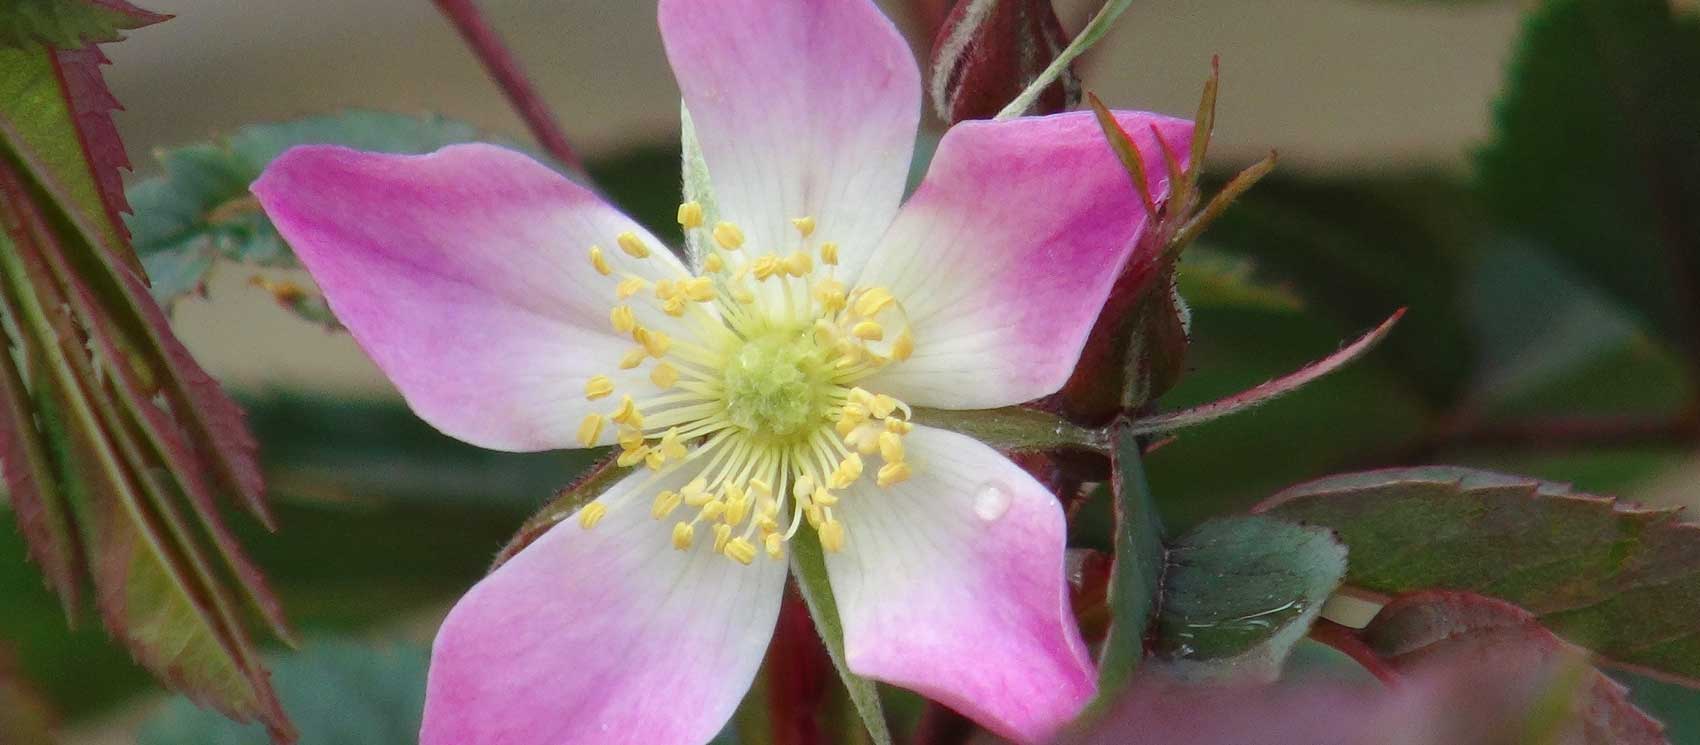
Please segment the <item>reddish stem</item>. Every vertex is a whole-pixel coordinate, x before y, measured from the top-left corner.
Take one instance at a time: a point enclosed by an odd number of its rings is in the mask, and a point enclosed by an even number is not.
[[[822,745],[829,742],[822,727],[820,715],[832,691],[833,664],[816,631],[806,606],[795,589],[787,587],[766,662],[769,694],[769,713],[775,745]]]
[[[491,26],[486,21],[473,0],[432,0],[453,25],[503,92],[541,147],[558,162],[575,172],[584,173],[583,162],[568,143],[556,117],[543,101],[514,56]]]
[[[1312,626],[1309,635],[1312,639],[1338,650],[1358,663],[1384,684],[1390,686],[1398,685],[1403,678],[1390,666],[1367,644],[1356,630],[1322,618]]]

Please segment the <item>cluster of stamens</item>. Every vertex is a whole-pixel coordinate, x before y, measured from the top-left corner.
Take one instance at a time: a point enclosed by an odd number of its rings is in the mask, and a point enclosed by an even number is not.
[[[828,552],[845,546],[844,526],[832,512],[842,493],[863,477],[866,459],[880,459],[872,477],[879,488],[901,483],[912,474],[902,440],[912,429],[909,406],[896,399],[859,388],[856,382],[913,354],[914,342],[901,304],[883,287],[848,288],[837,278],[838,244],[814,241],[815,219],[805,216],[792,221],[800,244],[788,252],[752,255],[741,228],[727,221],[706,227],[702,205],[688,201],[678,209],[679,224],[706,248],[697,275],[688,274],[651,259],[654,250],[633,232],[615,237],[618,254],[592,245],[588,259],[597,272],[615,281],[618,303],[610,310],[611,327],[634,343],[618,364],[623,371],[650,365],[646,391],[619,391],[613,378],[602,374],[587,381],[584,394],[589,401],[610,400],[611,411],[586,416],[577,434],[586,447],[602,441],[609,426],[615,427],[619,466],[648,468],[651,486],[691,463],[698,475],[678,489],[636,490],[652,498],[649,511],[656,520],[673,520],[672,545],[689,550],[704,533],[716,552],[749,565],[760,551],[777,560],[785,557],[785,546],[806,520]],[[675,338],[640,323],[636,303],[646,303],[690,329],[692,338]],[[614,505],[598,500],[580,510],[580,525],[592,529]]]

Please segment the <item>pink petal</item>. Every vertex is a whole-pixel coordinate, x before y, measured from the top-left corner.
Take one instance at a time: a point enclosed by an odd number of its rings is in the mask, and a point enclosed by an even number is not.
[[[420,745],[703,745],[729,720],[759,667],[776,620],[786,574],[785,563],[760,556],[748,568],[713,552],[701,535],[692,551],[680,552],[670,546],[671,521],[650,518],[649,495],[662,488],[678,489],[696,471],[684,469],[654,484],[644,470],[620,482],[601,498],[609,509],[603,521],[588,532],[573,518],[557,526],[473,588],[449,614],[435,640]]]
[[[905,185],[918,121],[921,94],[918,68],[904,39],[870,0],[661,0],[659,17],[666,50],[698,134],[723,218],[739,223],[756,253],[787,253],[799,244],[791,219],[810,215],[817,219],[816,241],[838,241],[843,266],[859,267],[896,212]]]
[[[613,333],[609,319],[617,277],[598,276],[587,259],[589,246],[599,243],[617,271],[639,265],[614,247],[617,234],[635,231],[654,248],[647,272],[683,273],[683,268],[652,235],[586,190],[520,153],[485,145],[461,145],[422,156],[381,155],[325,146],[298,147],[279,157],[252,187],[272,220],[324,292],[332,310],[423,419],[448,434],[483,447],[524,451],[578,446],[577,426],[592,409],[610,409],[606,400],[594,405],[583,398],[586,379],[602,373],[614,378],[618,391],[645,384],[646,370],[618,371],[618,361],[634,342]],[[684,333],[660,311],[638,307],[640,322],[675,334]]]
[[[1021,742],[1041,742],[1076,714],[1095,691],[1095,673],[1071,612],[1064,572],[1065,520],[1056,498],[1019,467],[980,442],[952,432],[920,426],[904,439],[914,475],[910,480],[883,490],[863,481],[833,509],[846,527],[846,548],[827,557],[829,574],[843,619],[848,667],[858,673],[909,688],[947,705],[1002,736]]]
[[[998,122],[964,122],[953,127],[942,140],[925,181],[906,205],[857,281],[860,286],[885,285],[905,305],[916,340],[914,356],[865,385],[918,405],[957,409],[988,408],[1032,400],[1056,391],[1066,380],[1120,269],[1129,259],[1148,220],[1141,200],[1090,111]],[[1116,112],[1117,119],[1140,146],[1154,198],[1166,194],[1168,187],[1162,152],[1153,133],[1154,126],[1184,164],[1192,123],[1146,113]]]

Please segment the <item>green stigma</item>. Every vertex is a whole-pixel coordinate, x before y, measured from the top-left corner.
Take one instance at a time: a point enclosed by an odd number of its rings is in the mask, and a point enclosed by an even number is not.
[[[770,442],[787,442],[813,431],[826,421],[828,407],[824,395],[829,378],[825,356],[805,330],[776,330],[743,341],[741,347],[731,355],[724,372],[724,386],[727,415],[733,423],[752,435]]]

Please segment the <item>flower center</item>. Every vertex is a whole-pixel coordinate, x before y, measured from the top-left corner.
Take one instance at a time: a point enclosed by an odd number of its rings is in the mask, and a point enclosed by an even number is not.
[[[706,230],[700,205],[688,203],[680,207],[679,222],[705,251],[698,275],[682,274],[650,259],[653,250],[632,232],[615,236],[618,253],[591,246],[588,257],[596,271],[618,283],[610,321],[616,332],[630,336],[635,345],[618,362],[619,372],[587,380],[585,396],[594,401],[621,394],[610,413],[586,416],[578,436],[587,447],[601,442],[612,424],[622,467],[644,466],[652,472],[647,486],[627,493],[648,495],[655,520],[673,519],[672,546],[686,551],[706,532],[716,552],[748,565],[762,552],[776,561],[785,557],[784,545],[805,522],[816,531],[824,550],[837,552],[846,544],[845,526],[832,514],[842,495],[862,479],[867,459],[879,459],[871,478],[880,489],[900,483],[912,475],[902,438],[912,430],[907,404],[863,389],[858,382],[912,355],[915,344],[901,303],[884,287],[848,288],[833,275],[839,258],[835,242],[814,242],[814,220],[806,217],[794,221],[800,246],[759,255],[744,248],[744,235],[736,225],[724,221]],[[579,511],[581,526],[592,529],[609,510],[628,506],[599,499]],[[672,318],[677,339],[654,327],[660,313]],[[632,374],[648,365],[647,381]]]
[[[775,330],[744,341],[739,349],[729,356],[723,377],[727,417],[752,438],[773,445],[792,443],[829,421],[828,393],[832,385],[825,354],[806,330]]]

